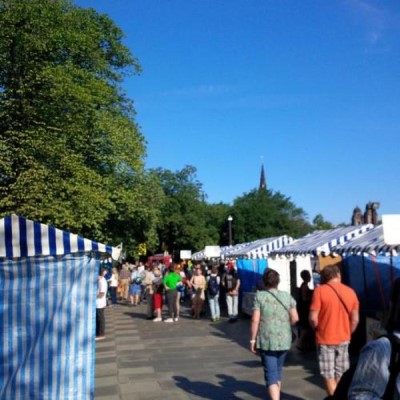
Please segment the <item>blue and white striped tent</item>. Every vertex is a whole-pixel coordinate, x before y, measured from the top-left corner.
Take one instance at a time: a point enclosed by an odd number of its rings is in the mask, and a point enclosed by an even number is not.
[[[373,228],[373,224],[367,224],[365,225],[344,227],[320,231],[316,231],[305,236],[282,248],[272,252],[274,255],[285,255],[289,256],[304,255],[308,254],[316,256],[319,255],[327,255],[331,254],[336,246],[344,244],[364,234]]]
[[[364,235],[356,239],[339,246],[335,247],[334,251],[340,254],[354,254],[369,253],[373,255],[380,254],[391,253],[395,255],[400,251],[400,245],[395,246],[387,245],[384,241],[383,227],[384,226],[380,225],[375,227],[369,231]]]
[[[293,242],[293,238],[286,235],[277,237],[265,238],[250,242],[238,248],[232,249],[231,251],[227,251],[226,256],[231,257],[246,256],[252,258],[266,258],[270,253],[279,249]]]
[[[394,280],[400,277],[400,246],[391,246],[384,243],[383,228],[381,224],[358,238],[342,245],[336,247],[334,251],[343,256],[343,280],[355,290],[360,300],[361,308],[365,314],[377,318],[378,313],[386,312],[389,307],[389,298],[393,285]]]
[[[103,245],[37,222],[32,221],[12,214],[0,220],[0,399],[94,399],[95,314],[97,285],[97,278],[102,256],[107,255],[118,257],[119,249]]]

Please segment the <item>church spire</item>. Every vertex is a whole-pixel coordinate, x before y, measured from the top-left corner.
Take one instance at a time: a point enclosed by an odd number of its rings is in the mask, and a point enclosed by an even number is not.
[[[265,189],[266,191],[267,187],[265,175],[264,169],[264,165],[262,162],[261,169],[260,181],[259,190]]]

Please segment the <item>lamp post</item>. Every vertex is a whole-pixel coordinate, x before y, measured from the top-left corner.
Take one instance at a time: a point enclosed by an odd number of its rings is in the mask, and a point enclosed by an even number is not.
[[[230,214],[227,219],[228,221],[228,226],[229,242],[229,246],[232,246],[232,224],[233,218]]]

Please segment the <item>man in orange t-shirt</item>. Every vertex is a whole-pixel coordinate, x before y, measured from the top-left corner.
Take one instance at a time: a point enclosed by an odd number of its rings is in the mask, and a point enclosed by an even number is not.
[[[329,395],[333,395],[336,387],[342,375],[349,367],[349,361],[348,346],[351,338],[351,334],[355,331],[359,321],[359,302],[353,289],[341,283],[341,275],[338,265],[332,265],[324,268],[321,274],[321,281],[322,285],[315,288],[310,309],[310,323],[316,332],[316,338],[320,371],[325,381],[326,389]]]

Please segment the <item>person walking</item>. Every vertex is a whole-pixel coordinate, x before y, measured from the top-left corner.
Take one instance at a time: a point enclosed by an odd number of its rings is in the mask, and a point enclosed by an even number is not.
[[[122,296],[122,300],[128,301],[129,299],[130,279],[131,273],[129,270],[128,264],[126,263],[122,265],[122,268],[119,275],[119,279],[121,287]]]
[[[220,278],[218,275],[218,266],[212,266],[211,270],[211,274],[207,278],[207,294],[208,300],[211,316],[211,321],[215,322],[220,320],[220,308],[219,304],[220,284]]]
[[[168,307],[169,314],[169,318],[165,319],[164,322],[169,323],[173,322],[177,322],[179,318],[177,312],[177,303],[176,305],[177,297],[177,284],[182,281],[182,277],[177,273],[175,271],[175,265],[172,263],[169,268],[169,272],[164,276],[163,283],[166,294],[166,298]]]
[[[311,277],[311,273],[307,270],[302,270],[300,274],[303,281],[299,289],[299,293],[297,301],[297,308],[299,316],[299,334],[296,345],[297,348],[302,351],[309,351],[315,349],[315,343],[314,334],[313,330],[310,325],[309,318],[310,307],[313,293],[313,291],[310,287]]]
[[[292,334],[291,325],[297,324],[298,318],[295,299],[288,293],[277,289],[280,279],[279,273],[272,269],[266,269],[263,275],[264,284],[266,289],[256,293],[253,309],[250,336],[250,350],[255,354],[259,349],[267,390],[271,400],[279,400],[280,396],[282,380],[282,370],[285,359],[288,352],[291,347]]]
[[[113,267],[111,271],[111,276],[108,282],[109,282],[109,289],[111,297],[111,305],[116,305],[117,303],[117,291],[119,280],[119,278],[117,268]]]
[[[180,275],[182,279],[181,280],[177,285],[177,296],[176,300],[177,318],[179,318],[180,312],[181,299],[183,298],[185,290],[186,276],[181,266],[182,265],[177,264],[175,267],[175,272]]]
[[[153,281],[154,279],[153,266],[151,265],[146,266],[146,267],[143,281],[146,293],[147,307],[147,315],[146,319],[148,320],[152,320],[153,318],[154,311],[153,304],[153,293],[154,295],[153,286]]]
[[[138,270],[137,266],[134,266],[131,274],[130,283],[130,301],[132,306],[137,306],[140,302],[141,288],[142,280],[142,276],[138,271]]]
[[[199,319],[205,297],[206,280],[203,274],[202,275],[202,270],[200,265],[196,265],[194,274],[191,279],[189,283],[192,292],[191,297],[193,312],[193,318]]]
[[[359,302],[353,289],[341,283],[341,274],[338,265],[331,265],[324,268],[321,273],[321,285],[315,288],[312,298],[309,317],[311,326],[315,331],[319,364],[320,372],[324,379],[326,390],[329,396],[333,394],[342,375],[350,367],[348,348],[352,334],[355,330],[359,321]]]
[[[105,315],[104,311],[107,305],[107,301],[106,298],[107,294],[108,286],[105,276],[107,272],[106,268],[101,268],[99,273],[98,280],[98,284],[96,300],[96,340],[100,340],[105,339]]]
[[[155,322],[161,322],[162,320],[163,292],[164,294],[163,280],[161,270],[156,266],[153,271],[154,276],[153,283],[153,305],[154,311],[156,315],[154,319],[152,320]]]
[[[240,279],[237,271],[233,264],[228,264],[228,269],[224,276],[222,283],[225,289],[226,293],[226,301],[228,312],[229,322],[236,322],[238,318],[238,303],[240,283]]]

